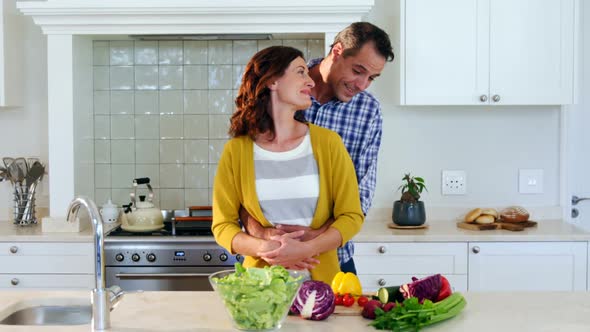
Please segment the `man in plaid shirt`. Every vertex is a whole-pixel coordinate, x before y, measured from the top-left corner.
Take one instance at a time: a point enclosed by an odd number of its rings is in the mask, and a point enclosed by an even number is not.
[[[379,101],[366,90],[373,81],[379,76],[387,61],[392,61],[394,56],[388,35],[381,29],[368,22],[358,22],[350,25],[337,35],[326,58],[312,60],[308,63],[309,73],[315,83],[312,93],[312,106],[304,111],[302,119],[337,132],[341,137],[353,161],[359,186],[362,211],[366,215],[371,205],[376,184],[376,172],[378,151],[380,146],[382,127],[382,116]],[[272,236],[302,230],[306,231],[300,239],[304,241],[315,237],[328,228],[331,223],[326,223],[322,228],[315,230],[300,226],[279,225],[274,229],[263,229],[258,222],[249,222],[247,212],[240,216],[247,231],[253,236],[268,239]],[[337,250],[342,271],[357,273],[352,257],[354,253],[353,243],[349,241]],[[316,261],[311,257],[309,260],[298,265],[299,268],[312,268]]]

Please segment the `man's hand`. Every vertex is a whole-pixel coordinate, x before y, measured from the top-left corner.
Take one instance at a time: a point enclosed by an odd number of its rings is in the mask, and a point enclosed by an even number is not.
[[[313,229],[309,227],[293,225],[282,225],[280,224],[276,226],[276,229],[284,232],[285,233],[291,233],[299,231],[303,231],[304,232],[302,236],[297,238],[301,241],[307,241],[311,240],[315,238],[327,230],[334,221],[334,219],[329,219],[321,228],[317,229]]]
[[[285,234],[285,232],[281,230],[274,228],[266,228],[261,225],[258,221],[251,217],[251,215],[242,207],[240,207],[239,214],[241,220],[247,233],[252,236],[260,239],[269,240],[272,236]]]
[[[296,231],[298,232],[289,233],[279,236],[273,236],[271,240],[280,242],[280,247],[273,250],[258,253],[256,254],[271,265],[280,265],[288,267],[294,267],[298,269],[310,269],[320,262],[317,259],[313,258],[314,254],[311,253],[308,246],[296,238],[302,236],[304,231]]]

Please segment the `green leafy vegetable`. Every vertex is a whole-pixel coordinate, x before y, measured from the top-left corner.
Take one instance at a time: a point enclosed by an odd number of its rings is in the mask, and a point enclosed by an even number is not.
[[[220,295],[235,323],[241,329],[273,329],[286,316],[301,283],[301,276],[297,278],[292,277],[286,269],[280,266],[260,268],[244,268],[239,262],[235,264],[236,272],[220,278],[212,278]]]
[[[375,309],[376,319],[369,324],[373,326],[377,329],[384,330],[390,330],[394,332],[417,332],[423,327],[428,326],[453,317],[460,313],[466,305],[466,301],[460,293],[456,292],[443,300],[435,303],[429,300],[424,300],[421,304],[418,298],[414,297],[408,298],[401,303],[396,303],[395,307],[387,312],[379,308]]]

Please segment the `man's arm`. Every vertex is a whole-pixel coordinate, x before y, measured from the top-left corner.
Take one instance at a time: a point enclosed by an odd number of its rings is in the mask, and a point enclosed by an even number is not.
[[[381,142],[382,128],[382,116],[379,108],[377,114],[369,128],[368,139],[364,142],[362,150],[358,158],[358,165],[356,169],[357,174],[362,211],[366,215],[371,206],[374,195],[376,185],[377,165],[378,154]],[[375,107],[379,107],[378,103]]]
[[[246,232],[253,237],[266,240],[270,240],[272,236],[285,234],[284,230],[280,230],[273,227],[269,228],[264,227],[255,219],[241,206],[239,212],[240,219],[243,225]]]

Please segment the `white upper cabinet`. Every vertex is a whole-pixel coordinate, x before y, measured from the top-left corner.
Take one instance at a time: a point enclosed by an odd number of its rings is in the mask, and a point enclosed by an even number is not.
[[[574,0],[401,0],[400,5],[400,27],[399,40],[401,59],[397,59],[400,68],[399,103],[407,105],[537,105],[566,104],[573,102],[574,25]]]
[[[24,39],[23,28],[24,16],[16,10],[16,0],[2,0],[0,4],[0,109],[18,107],[22,106],[22,85],[24,72],[23,67],[23,57]]]

